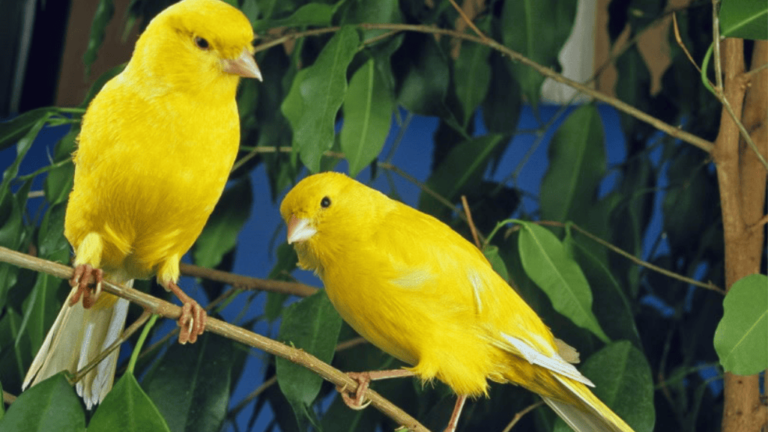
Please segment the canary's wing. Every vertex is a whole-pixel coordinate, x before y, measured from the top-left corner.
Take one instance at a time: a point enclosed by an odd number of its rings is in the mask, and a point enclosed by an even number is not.
[[[378,230],[372,238],[370,246],[374,250],[385,251],[388,263],[390,282],[401,287],[437,290],[439,295],[432,297],[438,303],[431,306],[456,311],[462,311],[475,317],[475,322],[466,322],[467,326],[474,325],[485,330],[482,335],[489,343],[530,363],[550,370],[558,374],[589,386],[593,386],[592,382],[585,377],[568,361],[578,362],[578,352],[553,336],[550,331],[537,315],[493,269],[485,257],[476,247],[440,221],[404,205],[397,205],[395,210],[382,217]]]

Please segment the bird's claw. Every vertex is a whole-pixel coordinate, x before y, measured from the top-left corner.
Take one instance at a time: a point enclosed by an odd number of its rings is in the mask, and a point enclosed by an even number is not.
[[[77,289],[70,299],[70,306],[76,305],[82,296],[83,308],[88,309],[95,304],[99,297],[102,290],[103,272],[101,269],[94,269],[90,264],[81,264],[76,267],[70,282],[70,286]],[[97,283],[93,292],[88,286],[88,282],[92,275]]]
[[[347,373],[347,375],[358,383],[354,398],[350,396],[346,388],[346,385],[341,388],[337,387],[337,390],[341,396],[343,401],[350,409],[357,410],[363,410],[371,404],[371,399],[365,399],[365,394],[371,382],[371,377],[369,373],[365,372],[360,373],[354,372]]]
[[[185,302],[182,307],[182,313],[177,323],[180,328],[179,343],[183,344],[190,343],[195,343],[197,339],[204,331],[207,318],[207,313],[196,301],[189,299],[189,301]]]

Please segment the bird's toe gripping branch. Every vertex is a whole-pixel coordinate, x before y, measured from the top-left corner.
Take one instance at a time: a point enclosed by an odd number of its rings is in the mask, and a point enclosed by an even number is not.
[[[181,316],[177,322],[180,328],[179,339],[179,344],[196,343],[198,336],[202,335],[205,328],[207,317],[207,312],[194,300],[185,294],[177,284],[173,282],[169,282],[166,287],[177,296],[183,303]]]
[[[337,390],[341,396],[344,402],[350,409],[357,410],[365,409],[372,402],[369,400],[365,400],[365,393],[369,387],[371,380],[371,376],[369,372],[363,372],[361,373],[353,372],[346,374],[358,383],[358,387],[353,398],[346,389],[346,386],[342,387],[337,387]]]
[[[88,310],[98,299],[102,289],[103,273],[102,269],[94,269],[90,264],[81,264],[76,266],[72,277],[70,280],[70,284],[73,288],[77,287],[77,291],[72,296],[70,300],[70,306],[75,305],[82,296],[83,302],[83,307]],[[93,291],[89,288],[88,283],[92,275],[95,278],[96,284]]]

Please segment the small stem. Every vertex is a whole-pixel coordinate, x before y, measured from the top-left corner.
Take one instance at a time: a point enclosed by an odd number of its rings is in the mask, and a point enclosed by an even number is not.
[[[719,17],[719,10],[718,6],[721,0],[712,0],[713,33],[714,57],[715,79],[717,91],[722,93],[723,87],[721,58],[720,47]]]
[[[509,432],[522,418],[524,416],[531,411],[543,405],[544,401],[541,400],[532,404],[515,414],[512,420],[505,428],[502,432]]]
[[[488,40],[488,37],[482,32],[478,29],[472,21],[466,14],[462,8],[453,0],[449,0],[450,2],[470,28],[481,38],[484,40]]]
[[[127,371],[133,374],[136,362],[137,362],[139,354],[146,340],[148,333],[155,323],[159,315],[153,313],[147,324],[143,329],[141,334],[133,350],[128,366]],[[147,314],[146,310],[142,316],[143,317]]]
[[[467,218],[467,222],[470,228],[475,244],[479,250],[482,246],[478,237],[478,233],[474,224],[472,217],[470,208],[465,195],[461,195],[461,199],[466,217]]]

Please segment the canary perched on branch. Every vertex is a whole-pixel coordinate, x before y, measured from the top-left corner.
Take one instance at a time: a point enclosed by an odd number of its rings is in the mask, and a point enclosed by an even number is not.
[[[156,276],[159,284],[182,299],[183,313],[179,320],[181,343],[194,342],[205,327],[206,312],[177,286],[180,259],[195,242],[222,193],[239,147],[239,118],[235,95],[240,76],[261,79],[261,74],[253,58],[253,30],[247,18],[239,10],[219,0],[183,0],[155,16],[137,42],[131,59],[123,72],[107,83],[91,103],[84,117],[75,162],[75,178],[66,213],[65,234],[75,251],[75,272],[70,284],[74,287],[25,377],[24,388],[63,370],[78,372],[122,335],[129,302],[101,291],[101,278],[131,286],[133,280]],[[77,390],[89,408],[103,400],[112,386],[118,353],[116,349],[77,383]],[[93,291],[86,286],[92,275],[97,282]]]
[[[394,200],[342,174],[322,173],[305,178],[287,194],[279,209],[287,225],[288,243],[294,244],[302,268],[314,271],[323,281],[329,298],[342,317],[362,336],[389,354],[413,366],[407,369],[350,374],[360,382],[355,398],[341,392],[348,405],[359,408],[370,380],[414,375],[424,381],[437,379],[447,384],[459,397],[446,431],[454,431],[466,398],[488,395],[488,381],[518,384],[540,395],[547,404],[576,431],[631,432],[631,428],[586,388],[594,385],[571,364],[579,361],[577,351],[556,338],[538,316],[496,272],[477,248],[440,221]]]

